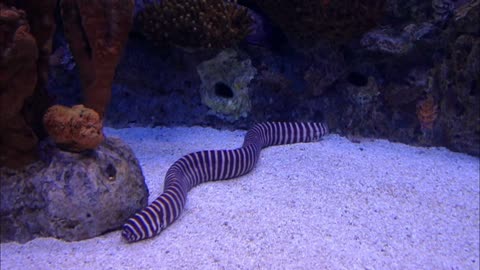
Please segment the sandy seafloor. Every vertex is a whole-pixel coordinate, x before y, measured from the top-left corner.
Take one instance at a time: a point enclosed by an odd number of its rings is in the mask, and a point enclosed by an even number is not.
[[[479,269],[479,158],[449,151],[443,148],[421,148],[380,140],[362,139],[360,143],[354,143],[337,135],[328,135],[321,142],[270,147],[262,151],[260,160],[253,172],[233,180],[206,183],[195,188],[189,193],[187,205],[181,218],[156,238],[129,245],[121,240],[119,230],[93,239],[77,242],[66,242],[48,238],[39,238],[25,244],[9,243],[1,244],[1,269],[264,269]],[[133,148],[142,166],[150,192],[150,202],[161,193],[165,172],[172,163],[183,155],[196,150],[232,148],[241,146],[245,131],[222,131],[206,128],[130,128],[120,130],[106,129],[107,135],[121,137]]]

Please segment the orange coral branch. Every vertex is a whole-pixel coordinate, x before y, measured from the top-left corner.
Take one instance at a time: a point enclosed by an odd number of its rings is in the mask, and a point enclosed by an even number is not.
[[[111,97],[111,88],[116,68],[127,40],[133,21],[134,0],[62,0],[61,5],[61,11],[64,24],[64,31],[79,70],[84,90],[85,104],[86,106],[95,110],[103,118],[107,107]]]

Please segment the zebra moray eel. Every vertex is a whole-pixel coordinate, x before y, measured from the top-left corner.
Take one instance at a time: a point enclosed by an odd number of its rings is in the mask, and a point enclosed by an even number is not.
[[[274,122],[258,123],[247,132],[242,147],[231,150],[209,150],[190,153],[177,160],[167,171],[164,186],[164,192],[148,206],[128,219],[123,226],[122,237],[128,242],[135,242],[158,235],[164,229],[175,221],[181,214],[186,202],[187,192],[192,188],[201,183],[213,180],[223,180],[241,176],[251,171],[258,160],[261,149],[270,146],[275,145],[317,141],[328,132],[327,125],[320,123]]]

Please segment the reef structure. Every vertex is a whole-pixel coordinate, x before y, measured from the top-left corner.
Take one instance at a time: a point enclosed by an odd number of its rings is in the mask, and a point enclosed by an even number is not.
[[[174,45],[187,49],[205,49],[209,48],[222,49],[230,47],[247,36],[252,31],[253,23],[253,19],[246,8],[237,4],[237,1],[227,0],[187,0],[183,1],[169,0],[163,0],[158,3],[156,2],[146,6],[143,11],[139,12],[138,19],[141,31],[146,37],[149,40],[160,46]]]
[[[0,125],[2,132],[0,139],[0,166],[19,168],[36,160],[38,139],[45,136],[42,124],[42,116],[50,104],[46,89],[53,34],[56,27],[55,20],[55,10],[58,0],[35,1],[21,0],[19,1],[1,1],[0,10],[1,37],[1,45],[0,68],[2,72],[0,78]],[[133,20],[134,0],[61,0],[60,4],[65,34],[79,70],[84,92],[85,106],[94,110],[103,118],[111,96],[111,88],[115,70],[128,37]]]
[[[302,47],[314,44],[319,40],[323,39],[341,43],[362,34],[377,24],[383,16],[386,0],[349,1],[345,0],[331,1],[323,1],[311,0],[307,1],[299,0],[286,1],[276,0],[266,0],[264,1],[255,1],[260,8],[265,11],[268,16],[286,33],[290,41],[297,46]]]

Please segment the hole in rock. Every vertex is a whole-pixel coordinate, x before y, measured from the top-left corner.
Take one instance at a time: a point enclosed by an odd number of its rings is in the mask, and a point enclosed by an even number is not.
[[[222,82],[217,82],[215,85],[215,94],[220,97],[227,98],[233,98],[234,94],[230,87],[224,83]]]
[[[348,82],[354,85],[359,87],[366,86],[368,82],[368,78],[364,75],[360,73],[356,72],[351,72],[348,76],[347,78]]]
[[[106,169],[106,173],[109,180],[111,181],[115,180],[117,171],[116,172],[116,168],[111,164],[109,164]]]

